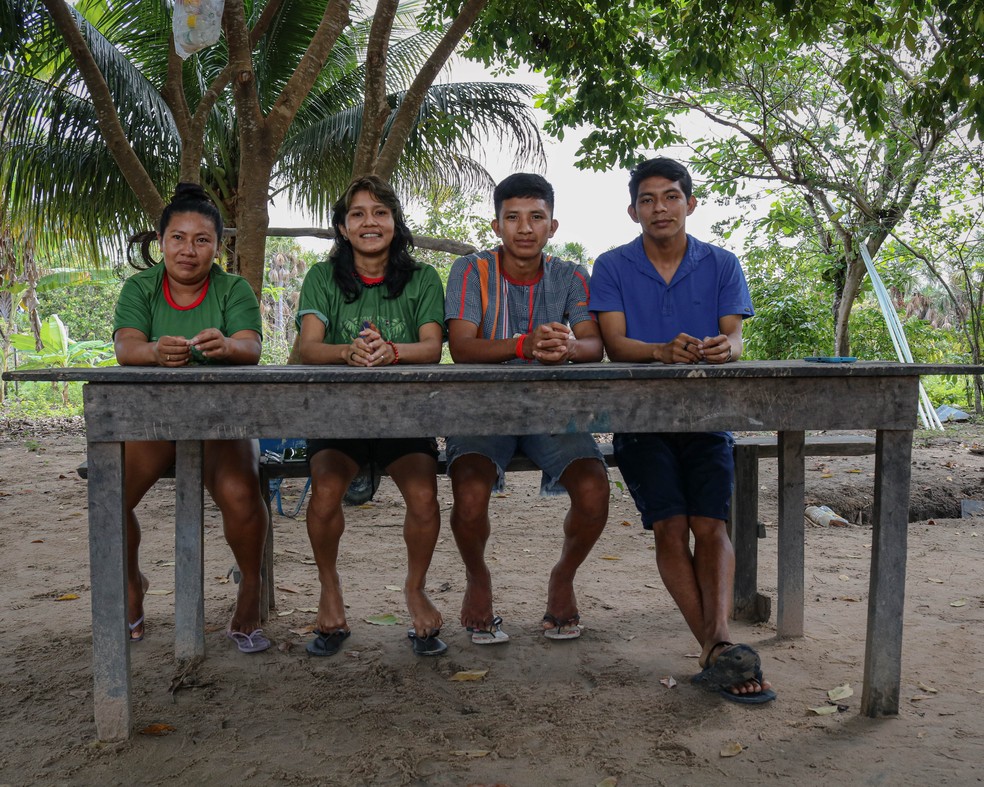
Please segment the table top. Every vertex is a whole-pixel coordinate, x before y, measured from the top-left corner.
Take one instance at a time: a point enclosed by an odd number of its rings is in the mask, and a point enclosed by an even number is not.
[[[7,380],[83,381],[88,440],[92,442],[126,440],[195,440],[298,437],[378,438],[468,434],[659,432],[698,432],[732,430],[879,429],[912,430],[916,425],[919,374],[970,373],[980,367],[874,362],[821,364],[799,361],[744,361],[722,365],[681,365],[604,363],[557,365],[397,365],[376,369],[330,366],[115,367],[35,370],[6,373]]]
[[[907,364],[885,361],[861,361],[853,363],[816,363],[799,360],[742,361],[720,365],[594,363],[548,366],[537,364],[442,364],[396,365],[371,369],[332,365],[246,366],[190,366],[178,368],[144,367],[57,368],[7,371],[2,376],[7,381],[47,381],[103,383],[385,383],[429,382],[585,380],[595,381],[645,379],[659,380],[705,378],[790,378],[906,377],[930,375],[984,374],[984,366],[945,364]]]

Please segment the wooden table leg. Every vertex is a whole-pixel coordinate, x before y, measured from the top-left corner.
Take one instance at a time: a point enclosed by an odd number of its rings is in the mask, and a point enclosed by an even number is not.
[[[126,585],[127,578],[123,450],[122,443],[89,443],[87,447],[90,568],[92,617],[94,714],[97,736],[101,741],[121,741],[129,738],[131,725],[130,662],[127,622]]]
[[[175,543],[175,655],[178,660],[205,656],[204,619],[203,507],[203,444],[198,441],[177,441],[176,446],[176,520]]]
[[[897,714],[899,705],[908,519],[912,434],[911,430],[879,430],[876,439],[875,484],[873,507],[873,528],[867,627],[861,712],[871,718]]]
[[[734,450],[735,464],[735,476],[731,515],[731,537],[735,553],[735,574],[733,588],[733,619],[751,622],[764,622],[769,619],[771,610],[771,599],[757,592],[758,562],[758,500],[759,486],[758,447],[754,445],[736,445]]]
[[[804,449],[805,433],[801,431],[778,432],[778,482],[779,486],[778,525],[778,568],[777,635],[781,637],[802,637],[804,632],[804,597],[805,551],[804,502],[805,492],[804,469]]]

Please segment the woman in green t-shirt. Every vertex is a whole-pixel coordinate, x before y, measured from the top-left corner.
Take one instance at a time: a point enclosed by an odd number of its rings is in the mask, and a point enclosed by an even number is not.
[[[257,365],[261,351],[261,319],[257,300],[245,279],[225,273],[214,261],[218,255],[224,226],[219,211],[199,185],[181,184],[160,218],[157,237],[163,253],[163,262],[158,264],[143,246],[143,255],[148,267],[128,279],[122,288],[114,319],[114,341],[117,360],[122,365],[178,367],[198,363]],[[225,534],[241,573],[236,606],[226,633],[244,654],[262,651],[271,645],[260,629],[261,562],[268,525],[267,510],[260,491],[258,472],[258,443],[254,440],[205,441],[204,452],[204,483],[222,515]],[[167,441],[127,441],[125,449],[125,491],[128,561],[128,621],[131,642],[141,641],[145,632],[143,602],[149,583],[138,567],[140,532],[135,509],[147,491],[175,462],[175,445]]]
[[[328,258],[312,266],[303,283],[298,312],[300,358],[306,364],[345,364],[367,370],[397,363],[438,363],[443,341],[443,289],[435,269],[418,263],[411,257],[412,238],[393,188],[376,176],[355,179],[332,210],[336,241]],[[307,645],[308,652],[317,656],[332,656],[349,635],[337,565],[339,545],[344,528],[343,495],[363,466],[384,468],[400,489],[406,505],[404,536],[409,560],[404,592],[413,627],[408,633],[417,655],[436,655],[447,649],[437,635],[444,620],[423,589],[440,528],[436,478],[437,445],[434,438],[359,440],[308,440],[308,449],[313,493],[307,509],[307,528],[318,567],[321,589],[314,640]]]

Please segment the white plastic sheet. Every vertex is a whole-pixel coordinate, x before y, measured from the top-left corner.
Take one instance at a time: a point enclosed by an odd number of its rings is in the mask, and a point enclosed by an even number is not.
[[[172,28],[176,53],[184,60],[195,53],[217,42],[221,34],[221,23],[224,7],[224,0],[175,0]]]

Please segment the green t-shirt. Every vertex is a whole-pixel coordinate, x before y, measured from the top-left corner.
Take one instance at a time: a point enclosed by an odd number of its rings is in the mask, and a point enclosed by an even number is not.
[[[436,270],[425,264],[415,271],[399,297],[391,300],[384,285],[364,287],[358,299],[351,303],[345,303],[344,295],[334,282],[331,260],[323,260],[310,268],[302,285],[297,317],[298,331],[305,314],[313,314],[326,325],[324,344],[348,344],[360,333],[366,320],[375,325],[385,340],[397,343],[413,343],[419,341],[419,327],[434,321],[443,327],[443,288]]]
[[[165,266],[161,263],[133,275],[123,285],[114,314],[113,335],[122,328],[133,328],[139,330],[153,342],[164,336],[182,336],[190,339],[206,328],[216,328],[228,337],[241,330],[252,330],[262,336],[262,324],[258,302],[246,280],[239,276],[227,273],[214,263],[210,269],[208,291],[197,304],[184,308],[172,305],[165,296],[163,285]],[[196,352],[192,355],[195,362],[209,362]]]

